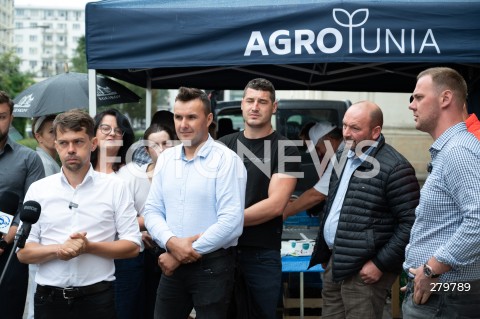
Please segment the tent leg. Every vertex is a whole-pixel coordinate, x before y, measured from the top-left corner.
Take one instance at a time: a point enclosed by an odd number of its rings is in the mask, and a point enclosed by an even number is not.
[[[152,116],[151,112],[152,108],[152,94],[151,83],[151,79],[149,76],[147,80],[146,97],[146,105],[145,120],[145,124],[146,128],[148,128],[151,121]]]
[[[94,117],[96,114],[97,105],[96,96],[96,70],[94,69],[89,69],[88,72],[88,81],[89,101],[89,112],[90,116]]]

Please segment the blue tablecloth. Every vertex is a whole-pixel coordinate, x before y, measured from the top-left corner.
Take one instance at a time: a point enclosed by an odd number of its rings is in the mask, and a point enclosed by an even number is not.
[[[289,255],[282,257],[282,272],[322,272],[325,270],[320,266],[322,265],[317,265],[309,269],[307,269],[310,261],[311,256],[287,256]]]

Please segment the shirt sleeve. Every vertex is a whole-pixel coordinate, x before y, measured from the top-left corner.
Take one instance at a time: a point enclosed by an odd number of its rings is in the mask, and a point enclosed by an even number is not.
[[[330,161],[325,171],[319,180],[314,186],[314,189],[326,196],[328,196],[329,184],[329,183],[333,168],[333,166],[331,162]]]
[[[116,198],[119,199],[114,202],[118,205],[115,208],[115,219],[116,227],[119,239],[124,240],[128,240],[134,243],[141,247],[141,235],[137,219],[137,215],[136,211],[134,207],[133,199],[129,191],[126,186],[126,184],[122,182],[123,183],[117,183],[118,187]]]
[[[24,186],[24,194],[26,194],[31,184],[36,181],[45,177],[45,173],[43,163],[40,158],[36,153],[32,151],[28,156],[28,160],[26,160],[28,166]],[[20,216],[19,211],[21,206],[19,206],[19,209],[12,222],[12,226],[18,226],[20,222]]]
[[[191,245],[198,253],[205,254],[221,248],[228,248],[223,245],[235,243],[243,230],[244,213],[245,203],[246,179],[247,174],[245,166],[239,157],[232,152],[228,152],[219,166],[216,181],[216,192],[217,222],[213,224],[202,234],[200,238]]]
[[[480,237],[477,232],[480,227],[480,156],[470,150],[463,147],[454,147],[448,155],[449,161],[449,165],[445,166],[444,177],[449,188],[448,190],[462,215],[462,219],[461,223],[452,236],[435,252],[434,257],[441,262],[449,265],[453,267],[457,265],[467,265],[477,260],[480,255]]]

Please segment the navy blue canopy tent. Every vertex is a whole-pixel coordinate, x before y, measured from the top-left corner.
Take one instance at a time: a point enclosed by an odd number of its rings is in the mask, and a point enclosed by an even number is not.
[[[294,89],[389,92],[412,92],[418,72],[430,66],[452,66],[463,74],[468,82],[471,92],[480,91],[480,0],[438,0],[432,1],[382,0],[345,1],[337,0],[155,0],[108,0],[86,4],[86,43],[88,68],[107,75],[144,87],[168,89],[183,86],[218,89],[242,89],[249,80],[255,77],[265,77],[273,81],[277,89]]]

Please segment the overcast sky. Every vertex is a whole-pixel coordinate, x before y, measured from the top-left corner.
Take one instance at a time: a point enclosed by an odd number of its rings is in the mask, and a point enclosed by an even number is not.
[[[15,5],[19,4],[22,5],[38,5],[51,7],[76,8],[85,8],[86,3],[98,1],[99,0],[40,0],[42,1],[36,0],[14,0]]]

